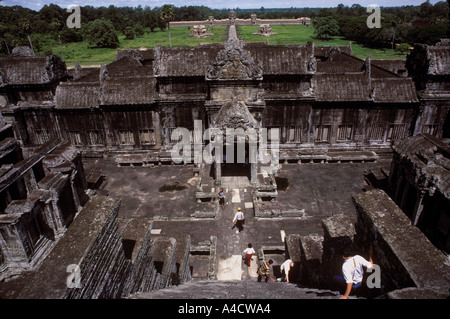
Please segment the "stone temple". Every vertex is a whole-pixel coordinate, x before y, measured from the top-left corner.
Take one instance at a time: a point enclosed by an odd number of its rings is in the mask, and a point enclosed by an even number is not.
[[[105,66],[68,68],[58,56],[37,57],[22,49],[0,59],[1,154],[0,197],[0,298],[217,298],[337,298],[329,280],[343,262],[337,251],[349,244],[366,257],[370,245],[374,250],[374,262],[381,268],[381,285],[364,293],[364,298],[448,298],[450,285],[450,204],[450,42],[445,39],[433,46],[416,44],[406,61],[361,60],[353,56],[351,45],[339,47],[316,46],[312,43],[274,46],[263,43],[248,43],[237,37],[235,25],[230,25],[228,39],[222,44],[204,44],[197,46],[117,51],[117,60]],[[274,259],[273,276],[280,277],[280,264],[289,257],[296,262],[291,274],[293,284],[270,282],[266,291],[257,285],[254,270],[263,259]],[[236,208],[241,206],[247,219],[242,233],[229,230]],[[241,253],[250,241],[258,252],[249,268],[242,263]],[[227,205],[219,207],[217,193],[223,188]],[[213,144],[212,161],[206,160],[204,150]],[[187,148],[177,149],[181,141],[189,141]]]

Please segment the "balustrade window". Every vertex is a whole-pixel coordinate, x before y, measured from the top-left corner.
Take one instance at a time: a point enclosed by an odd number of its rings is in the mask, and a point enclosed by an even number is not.
[[[328,142],[330,141],[331,133],[331,125],[317,125],[315,131],[315,141],[318,142]]]
[[[353,129],[353,125],[339,125],[338,130],[337,141],[351,141],[352,139]]]
[[[50,137],[48,130],[44,129],[38,129],[40,130],[35,130],[35,144],[40,145],[40,144],[44,144],[49,141]]]
[[[267,141],[269,142],[278,140],[279,143],[281,140],[281,128],[279,127],[267,127]]]
[[[96,145],[103,145],[103,141],[99,131],[95,130],[91,131],[88,131],[89,145],[95,146]]]
[[[438,125],[424,125],[422,128],[422,133],[427,133],[431,135],[436,136],[438,131]]]
[[[133,145],[135,144],[134,135],[132,131],[130,130],[120,130],[119,133],[119,143],[122,145]]]
[[[155,133],[153,129],[143,129],[142,131],[141,129],[139,133],[140,137],[140,143],[143,145],[155,145],[156,143]]]
[[[69,131],[68,133],[69,139],[71,144],[75,146],[80,146],[82,145],[81,136],[79,131]]]
[[[403,139],[405,136],[406,129],[406,125],[404,124],[394,124],[390,125],[387,138],[389,140],[394,140]]]
[[[384,131],[384,125],[382,124],[373,124],[370,126],[369,133],[369,140],[372,141],[383,141]]]
[[[301,127],[299,126],[292,126],[289,128],[288,135],[288,142],[291,143],[300,143],[301,141]]]

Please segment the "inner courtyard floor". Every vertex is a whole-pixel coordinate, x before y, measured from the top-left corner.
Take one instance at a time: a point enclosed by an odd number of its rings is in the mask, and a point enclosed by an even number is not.
[[[199,176],[195,176],[193,166],[185,165],[164,165],[148,167],[136,166],[117,166],[112,159],[88,159],[84,161],[86,176],[94,167],[101,170],[105,178],[99,191],[121,199],[119,218],[125,224],[128,219],[153,219],[152,233],[156,236],[175,237],[185,235],[191,235],[191,271],[193,279],[246,280],[256,280],[257,255],[253,259],[250,268],[242,262],[241,254],[250,242],[257,252],[264,252],[264,257],[274,259],[273,271],[276,277],[280,264],[285,260],[284,239],[290,234],[323,234],[322,220],[332,215],[343,214],[356,219],[356,212],[352,202],[352,195],[363,192],[367,185],[363,175],[365,171],[371,169],[378,170],[382,167],[388,170],[391,160],[385,159],[367,163],[282,164],[276,179],[278,187],[278,196],[275,202],[259,202],[260,210],[265,208],[287,210],[291,209],[304,210],[304,217],[289,217],[259,218],[254,216],[254,204],[252,200],[252,189],[245,176],[225,177],[222,184],[225,195],[225,205],[221,208],[216,201],[197,201],[195,194]],[[211,238],[215,239],[214,261],[213,272],[210,265],[211,257],[208,253],[196,252],[194,248],[211,242]],[[232,229],[232,220],[239,206],[245,214],[245,228],[240,232],[236,228]],[[196,218],[194,212],[211,211],[217,212],[213,218]]]

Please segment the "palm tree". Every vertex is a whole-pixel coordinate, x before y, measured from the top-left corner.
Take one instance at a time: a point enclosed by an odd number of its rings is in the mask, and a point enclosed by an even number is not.
[[[31,49],[34,53],[34,51],[31,39],[30,38],[31,25],[30,21],[26,19],[22,19],[19,23],[20,26],[24,32],[27,36],[30,44]]]
[[[169,35],[169,43],[170,47],[172,47],[171,42],[170,25],[170,21],[172,21],[174,17],[174,9],[173,5],[164,5],[161,10],[161,19],[166,22],[167,22]]]

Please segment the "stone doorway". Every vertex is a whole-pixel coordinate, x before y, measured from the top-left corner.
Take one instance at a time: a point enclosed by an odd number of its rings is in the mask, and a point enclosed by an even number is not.
[[[249,158],[249,144],[247,143],[238,144],[235,138],[235,143],[229,144],[225,143],[223,147],[223,161],[221,164],[222,179],[224,177],[246,177],[249,181],[251,178],[251,172]]]

